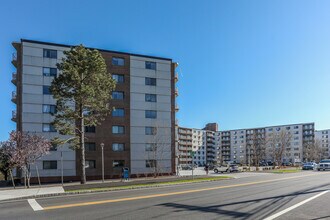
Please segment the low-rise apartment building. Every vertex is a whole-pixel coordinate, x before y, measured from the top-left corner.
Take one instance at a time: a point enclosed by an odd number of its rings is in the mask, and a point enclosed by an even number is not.
[[[104,154],[105,174],[106,178],[112,178],[120,175],[122,167],[129,167],[132,175],[151,172],[153,166],[161,166],[162,173],[175,173],[175,113],[177,109],[175,102],[178,92],[175,86],[177,79],[175,72],[176,64],[171,59],[151,56],[99,49],[104,58],[109,72],[117,82],[116,91],[113,91],[111,105],[116,108],[99,127],[86,127],[86,171],[87,179],[99,179],[101,175],[101,143],[104,143]],[[19,43],[14,41],[13,45],[17,52],[13,54],[12,64],[16,67],[16,71],[13,75],[12,81],[16,88],[11,99],[16,105],[16,109],[13,113],[12,120],[16,123],[18,131],[29,132],[35,132],[49,139],[59,136],[52,124],[53,118],[51,114],[56,111],[55,101],[50,93],[49,88],[53,78],[60,74],[55,65],[64,57],[63,52],[70,49],[71,45],[59,44],[22,39]],[[41,178],[45,181],[59,181],[63,169],[64,180],[72,180],[79,179],[80,172],[79,167],[80,155],[65,145],[53,149],[50,154],[43,157],[32,168],[32,176],[36,176],[36,167],[38,167]],[[153,152],[159,150],[163,152],[158,154]]]

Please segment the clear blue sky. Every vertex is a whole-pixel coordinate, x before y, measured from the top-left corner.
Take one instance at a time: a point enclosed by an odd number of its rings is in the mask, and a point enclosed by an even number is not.
[[[11,113],[15,106],[10,102],[11,92],[16,88],[10,83],[11,73],[15,70],[11,63],[11,54],[14,50],[10,43],[22,38],[68,44],[83,44],[91,47],[168,57],[180,63],[179,73],[180,79],[178,86],[180,95],[178,99],[180,110],[177,116],[182,126],[201,128],[206,122],[218,122],[221,129],[230,129],[303,122],[315,122],[317,129],[330,128],[330,1],[293,1],[285,0],[269,1],[259,0],[223,1],[219,0],[209,1],[176,0],[153,1],[121,1],[76,1],[62,0],[50,1],[22,0],[20,1],[2,1],[0,8],[0,77],[1,89],[0,98],[1,102],[0,115],[0,140],[7,139],[9,131],[15,128],[14,123],[10,121]]]

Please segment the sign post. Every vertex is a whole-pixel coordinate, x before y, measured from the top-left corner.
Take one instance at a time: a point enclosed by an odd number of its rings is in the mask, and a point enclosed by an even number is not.
[[[190,154],[192,158],[192,179],[194,179],[194,156],[195,152],[194,151],[190,151]]]

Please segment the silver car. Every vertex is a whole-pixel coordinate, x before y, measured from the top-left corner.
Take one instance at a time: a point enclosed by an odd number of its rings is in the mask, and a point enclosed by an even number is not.
[[[321,171],[330,170],[330,159],[325,159],[327,160],[321,160],[317,168],[318,171]]]

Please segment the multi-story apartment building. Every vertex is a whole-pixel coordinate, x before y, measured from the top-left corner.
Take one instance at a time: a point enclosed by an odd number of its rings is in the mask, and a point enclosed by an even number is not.
[[[175,172],[175,113],[177,109],[175,102],[178,92],[174,85],[177,80],[175,69],[177,65],[172,59],[106,50],[100,50],[105,60],[109,72],[117,82],[116,89],[112,94],[111,104],[116,110],[98,127],[86,127],[86,173],[88,179],[96,179],[101,177],[101,143],[104,143],[104,155],[105,173],[106,179],[120,175],[121,167],[129,167],[132,175],[151,172],[153,166],[162,166],[162,172],[170,173]],[[55,66],[64,56],[63,51],[69,50],[72,46],[66,45],[21,39],[20,43],[14,41],[13,45],[17,52],[13,54],[12,64],[17,68],[12,80],[17,89],[13,94],[12,100],[16,105],[16,109],[13,113],[12,120],[17,123],[17,131],[30,132],[35,132],[49,139],[59,135],[51,124],[53,118],[50,113],[56,112],[55,101],[49,91],[52,79],[60,74]],[[76,180],[80,174],[79,165],[80,155],[66,146],[59,146],[49,154],[37,161],[40,175],[44,180],[57,181],[61,175],[62,165],[65,180]],[[160,149],[163,153],[149,153]],[[35,170],[32,166],[32,176],[35,176]]]
[[[178,152],[179,158],[178,165],[182,164],[185,165],[194,163],[195,165],[202,166],[206,164],[213,164],[216,160],[215,132],[213,131],[201,129],[179,127],[178,132],[178,139],[179,147]]]
[[[183,128],[186,130],[190,130],[194,134],[188,138],[190,144],[192,140],[192,150],[196,151],[194,159],[196,164],[208,164],[217,163],[219,164],[231,162],[243,164],[252,164],[255,157],[254,146],[256,142],[261,142],[265,147],[265,156],[263,160],[268,160],[273,161],[274,157],[270,154],[271,146],[270,141],[273,136],[278,135],[283,131],[286,135],[289,143],[287,144],[283,158],[283,162],[300,162],[304,161],[304,146],[307,146],[309,143],[314,141],[314,123],[307,123],[284,125],[272,126],[256,128],[240,129],[221,131],[217,131],[217,127],[216,123],[205,125],[205,129],[197,129]],[[204,151],[205,157],[197,157]],[[200,136],[194,135],[196,131],[200,132]],[[189,154],[186,154],[187,158],[185,160],[190,159]],[[181,138],[179,135],[179,143],[181,142]],[[330,137],[323,134],[323,137]],[[185,148],[189,152],[190,148]],[[197,142],[197,140],[202,140],[201,142]],[[322,142],[326,143],[326,139]],[[194,145],[195,143],[200,145]]]
[[[322,147],[324,150],[325,156],[327,156],[327,158],[330,158],[330,129],[326,129],[328,130],[321,130],[315,131],[315,140],[318,141],[319,141],[320,147]]]

